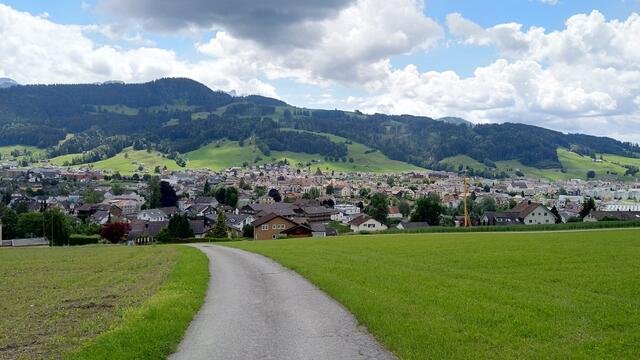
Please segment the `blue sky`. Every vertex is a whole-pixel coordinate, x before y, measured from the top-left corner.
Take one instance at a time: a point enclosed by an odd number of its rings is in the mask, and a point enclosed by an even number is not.
[[[25,48],[8,48],[9,60],[0,61],[0,76],[12,77],[23,83],[104,81],[110,79],[138,82],[161,76],[189,76],[214,88],[241,93],[258,93],[277,97],[299,106],[364,110],[370,112],[410,113],[435,117],[448,115],[461,116],[476,122],[522,121],[569,132],[601,133],[631,141],[640,138],[640,89],[625,80],[639,72],[634,42],[637,28],[635,14],[640,12],[640,0],[587,1],[583,0],[492,0],[482,1],[358,0],[308,1],[309,9],[292,10],[302,21],[287,19],[254,25],[252,0],[183,1],[185,8],[158,9],[151,0],[61,0],[53,2],[30,0],[0,0],[10,17],[5,38],[31,42],[32,54]],[[63,44],[73,43],[64,55],[53,54],[46,43],[40,49],[33,39],[50,37],[54,42],[58,33]],[[308,34],[310,42],[302,45],[293,38]],[[607,37],[612,46],[605,49],[598,39]],[[265,1],[260,11],[269,15],[269,1]],[[34,37],[14,29],[32,29]],[[544,28],[545,32],[528,31],[532,27]],[[294,0],[273,0],[281,6],[286,3]],[[570,75],[576,72],[588,74],[581,78]],[[44,68],[33,71],[40,60]],[[273,19],[279,18],[277,9],[273,9]],[[236,9],[229,11],[229,1]]]

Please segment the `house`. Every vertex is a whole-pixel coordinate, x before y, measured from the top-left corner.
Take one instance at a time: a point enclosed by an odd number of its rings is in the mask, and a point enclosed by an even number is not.
[[[505,212],[494,212],[488,211],[480,218],[481,225],[491,226],[502,225],[523,225],[524,223],[520,220],[519,213],[511,211]]]
[[[254,228],[254,240],[262,240],[275,239],[282,236],[282,233],[299,225],[285,216],[279,215],[274,213],[270,213],[255,220],[252,224]]]
[[[371,217],[365,214],[362,214],[349,222],[348,224],[353,232],[360,232],[364,231],[371,232],[382,231],[387,230],[387,226],[383,224]]]
[[[403,217],[402,213],[400,212],[399,207],[395,206],[392,206],[388,207],[388,218],[391,219],[402,219]]]
[[[619,220],[623,221],[640,220],[640,211],[597,211],[593,210],[582,220],[585,222],[593,222],[607,220]]]
[[[163,222],[168,221],[168,217],[166,213],[159,209],[147,209],[149,210],[144,210],[140,212],[137,216],[137,219],[140,220],[151,222]]]
[[[397,229],[404,230],[415,229],[428,228],[430,225],[426,222],[419,222],[401,221],[396,227]]]
[[[524,200],[517,205],[510,211],[517,213],[520,221],[526,225],[545,224],[555,224],[555,217],[553,213],[546,207],[539,203],[533,202],[530,200]]]
[[[236,236],[242,236],[244,227],[251,224],[256,219],[252,215],[246,214],[236,214],[232,213],[230,214],[226,214],[225,219],[226,224],[229,231]]]
[[[204,238],[206,234],[208,229],[206,229],[205,225],[205,221],[202,219],[198,220],[189,220],[190,229],[192,230],[194,234],[194,238],[199,239],[200,239]]]
[[[314,233],[314,232],[311,227],[305,224],[297,224],[297,225],[291,228],[284,230],[281,234],[285,235],[288,238],[299,238],[312,237]]]
[[[317,223],[327,222],[331,221],[334,214],[338,213],[336,210],[320,206],[313,206],[311,207],[306,207],[302,208],[302,212],[309,222],[319,222]]]
[[[142,220],[136,220],[131,223],[131,229],[126,239],[136,245],[144,245],[154,243],[162,230],[168,228],[168,221],[157,221],[153,222]]]

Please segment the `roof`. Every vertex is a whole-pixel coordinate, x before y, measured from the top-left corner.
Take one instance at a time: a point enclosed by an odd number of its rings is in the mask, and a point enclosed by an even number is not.
[[[293,224],[297,225],[298,224],[294,222],[285,217],[282,216],[274,213],[271,213],[266,215],[255,220],[252,224],[254,226],[259,226],[261,225],[269,222],[276,218],[280,218],[285,220]]]
[[[389,206],[388,209],[388,213],[391,214],[396,214],[400,213],[399,207],[395,206]]]
[[[430,226],[428,222],[417,222],[403,221],[399,224],[405,229],[410,229],[425,228]]]
[[[542,204],[530,201],[531,200],[525,200],[516,205],[512,210],[511,208],[511,212],[515,212],[518,213],[519,217],[524,218],[527,216],[536,209],[541,206],[542,206]]]
[[[292,216],[296,215],[294,208],[298,208],[295,205],[286,203],[275,203],[273,204],[250,204],[243,207],[243,210],[248,210],[252,211],[256,213],[263,212],[266,214],[274,213],[283,216]]]
[[[139,236],[148,236],[155,237],[159,234],[161,230],[168,227],[168,221],[151,222],[145,221],[136,220],[131,222],[131,230],[128,235],[128,239],[132,240]]]
[[[34,238],[16,239],[10,240],[12,244],[13,247],[18,247],[39,246],[49,246],[49,241],[45,238],[41,237],[39,238]]]
[[[189,220],[190,227],[193,232],[195,235],[204,234],[206,230],[205,229],[204,220]]]
[[[373,219],[373,220],[377,221],[368,215],[364,214],[361,214],[361,215],[355,218],[348,223],[351,225],[359,226],[362,224],[368,221]]]
[[[589,216],[597,220],[601,220],[607,218],[614,218],[620,220],[640,220],[640,211],[591,211]]]

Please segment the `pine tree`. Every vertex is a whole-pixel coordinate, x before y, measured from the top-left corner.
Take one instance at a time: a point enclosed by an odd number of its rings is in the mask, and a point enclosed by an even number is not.
[[[222,239],[227,238],[227,234],[225,217],[223,212],[219,211],[218,213],[216,222],[214,227],[211,232],[211,236],[218,239]]]

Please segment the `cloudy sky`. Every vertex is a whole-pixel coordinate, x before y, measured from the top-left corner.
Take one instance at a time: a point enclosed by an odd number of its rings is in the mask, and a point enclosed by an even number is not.
[[[522,122],[560,130],[610,136],[627,141],[640,142],[640,0],[496,0],[474,1],[452,0],[181,0],[56,0],[0,0],[0,77],[10,77],[21,83],[69,83],[117,80],[140,82],[168,76],[187,76],[214,88],[244,94],[254,93],[280,98],[296,106],[432,116],[460,116],[476,123],[497,122]]]

